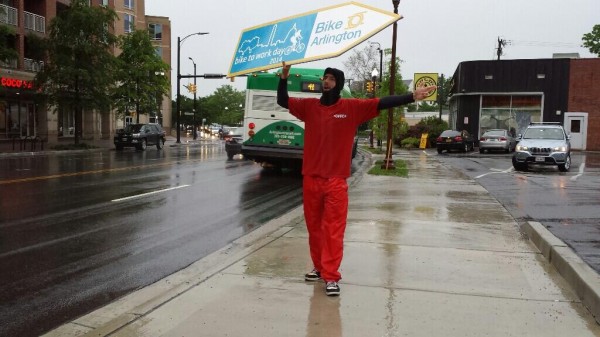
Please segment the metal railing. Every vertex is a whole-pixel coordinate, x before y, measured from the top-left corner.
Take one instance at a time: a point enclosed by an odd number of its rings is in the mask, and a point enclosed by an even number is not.
[[[45,28],[46,24],[45,21],[45,17],[35,14],[28,12],[24,12],[24,28],[42,33],[45,33]]]
[[[44,61],[37,61],[32,59],[24,58],[24,70],[28,71],[37,72],[43,70],[44,65]]]
[[[0,5],[0,22],[6,24],[17,26],[18,24],[18,13],[17,8],[12,7],[1,4]]]
[[[12,59],[7,62],[3,61],[0,61],[0,67],[15,69],[16,69],[18,64],[18,60],[16,59]]]

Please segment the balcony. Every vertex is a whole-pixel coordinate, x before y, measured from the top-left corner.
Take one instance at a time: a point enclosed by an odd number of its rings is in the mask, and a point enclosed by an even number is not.
[[[12,59],[7,62],[3,61],[0,61],[0,67],[4,68],[17,69],[18,62],[17,59]]]
[[[18,25],[18,15],[17,8],[12,7],[1,4],[0,5],[0,23],[16,26]]]
[[[24,12],[24,28],[30,30],[45,34],[45,28],[46,24],[45,21],[45,17],[28,12]]]
[[[44,66],[44,62],[42,61],[36,61],[32,59],[24,58],[24,69],[25,71],[38,72],[42,70]]]

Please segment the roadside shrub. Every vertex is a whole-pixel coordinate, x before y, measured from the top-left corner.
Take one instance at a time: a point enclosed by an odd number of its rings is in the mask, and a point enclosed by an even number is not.
[[[401,142],[401,147],[407,149],[418,148],[420,144],[420,139],[413,137],[407,137],[409,138],[404,138]]]
[[[449,128],[447,121],[442,120],[435,116],[430,116],[422,119],[416,126],[422,133],[428,133],[428,143],[427,147],[431,147],[436,142],[436,138],[445,130]]]

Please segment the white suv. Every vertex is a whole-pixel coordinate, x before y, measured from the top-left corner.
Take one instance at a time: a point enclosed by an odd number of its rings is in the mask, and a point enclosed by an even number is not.
[[[528,164],[553,165],[557,165],[561,172],[567,172],[570,168],[571,164],[570,149],[570,137],[559,123],[531,123],[526,129],[523,134],[518,137],[519,142],[512,158],[513,167],[518,171],[524,171],[528,170]]]

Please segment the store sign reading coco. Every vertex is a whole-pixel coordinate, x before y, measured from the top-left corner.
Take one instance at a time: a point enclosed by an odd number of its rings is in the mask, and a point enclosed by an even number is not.
[[[0,85],[4,87],[14,88],[33,89],[33,82],[31,81],[23,80],[14,78],[2,77],[0,79]]]
[[[301,14],[247,29],[242,32],[232,60],[228,78],[257,71],[279,68],[284,60],[288,64],[295,64],[338,56],[374,35],[389,25],[402,18],[400,15],[354,2],[349,2]]]

